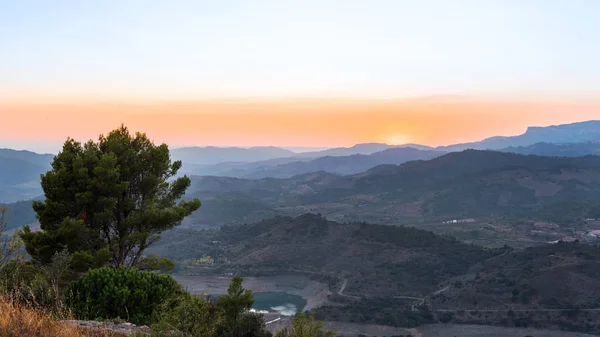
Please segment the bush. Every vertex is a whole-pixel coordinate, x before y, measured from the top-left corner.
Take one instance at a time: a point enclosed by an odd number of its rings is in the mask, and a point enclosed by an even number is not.
[[[198,296],[192,296],[186,295],[178,299],[171,299],[164,303],[164,310],[162,310],[160,322],[152,325],[152,336],[215,336],[216,327],[221,323],[221,314],[208,299]]]
[[[105,267],[88,271],[84,277],[69,284],[66,293],[66,302],[72,309],[76,317],[80,319],[125,319],[129,322],[137,324],[151,324],[157,320],[163,303],[168,299],[176,298],[184,294],[182,287],[170,276],[149,272],[144,272],[133,268],[123,267],[115,268]]]
[[[53,308],[57,303],[57,297],[41,268],[27,262],[13,261],[0,268],[0,295],[8,296],[21,304],[29,304],[38,307]]]

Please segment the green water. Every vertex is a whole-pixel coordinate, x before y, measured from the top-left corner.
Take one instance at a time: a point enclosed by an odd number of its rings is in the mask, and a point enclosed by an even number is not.
[[[285,316],[291,316],[303,310],[307,303],[305,299],[299,296],[286,293],[272,292],[262,292],[260,293],[254,293],[255,302],[252,308],[259,310],[277,311],[278,312]]]
[[[278,312],[284,316],[291,316],[303,310],[307,303],[305,299],[300,296],[279,292],[257,292],[253,293],[255,302],[252,308],[258,310],[266,310],[270,312]],[[215,300],[220,296],[210,295],[211,300]]]

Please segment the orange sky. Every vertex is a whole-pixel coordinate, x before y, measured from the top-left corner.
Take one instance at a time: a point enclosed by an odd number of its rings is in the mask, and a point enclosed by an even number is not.
[[[433,97],[429,98],[406,100],[333,99],[230,99],[160,103],[95,103],[76,101],[72,103],[44,102],[0,102],[1,130],[0,141],[23,142],[63,142],[68,136],[79,140],[96,139],[99,134],[107,132],[124,123],[133,131],[144,131],[157,142],[166,142],[172,146],[191,145],[244,146],[261,145],[321,147],[348,146],[361,142],[416,143],[431,145],[439,145],[478,140],[491,136],[521,134],[529,125],[542,126],[594,119],[600,119],[600,102],[570,102],[494,99],[478,99]]]

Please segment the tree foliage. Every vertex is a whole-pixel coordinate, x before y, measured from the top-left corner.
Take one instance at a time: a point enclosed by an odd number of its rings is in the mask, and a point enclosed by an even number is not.
[[[94,319],[100,317],[106,319],[122,318],[136,324],[148,324],[157,318],[161,311],[162,304],[171,298],[176,298],[184,293],[183,289],[171,276],[149,272],[140,271],[134,268],[126,267],[113,268],[109,267],[97,268],[87,272],[84,277],[69,284],[66,291],[66,302],[73,310],[75,315],[81,319]]]
[[[6,265],[10,260],[15,258],[19,260],[23,257],[21,256],[22,248],[22,242],[19,236],[20,231],[15,231],[14,234],[10,237],[6,235],[6,230],[8,227],[8,220],[6,216],[8,212],[7,208],[4,206],[0,206],[0,268]]]
[[[160,320],[152,326],[152,336],[165,336],[190,337],[194,336],[213,337],[271,337],[272,335],[266,328],[263,315],[248,311],[254,302],[252,291],[242,288],[242,278],[237,276],[232,279],[227,295],[220,296],[217,301],[212,302],[205,296],[192,296],[186,293],[182,296],[168,300],[164,304]]]
[[[291,328],[286,328],[277,332],[276,337],[336,337],[336,331],[323,331],[324,323],[316,320],[315,319],[314,313],[307,315],[303,313],[298,313],[294,318],[293,323]]]
[[[240,325],[244,325],[248,323],[245,315],[252,306],[254,302],[253,294],[251,290],[244,289],[242,285],[243,278],[239,276],[234,276],[229,287],[227,295],[220,296],[216,303],[216,305],[223,311],[223,324],[219,332],[219,336],[237,336],[236,330]]]
[[[136,266],[143,257],[143,251],[160,238],[160,233],[180,224],[184,218],[200,207],[200,200],[180,201],[191,182],[187,176],[174,178],[182,165],[180,161],[171,162],[167,144],[156,145],[142,133],[131,135],[124,125],[105,136],[101,135],[97,142],[89,141],[84,145],[70,138],[64,143],[62,151],[53,159],[52,169],[40,178],[46,200],[32,203],[42,230],[36,233],[26,226],[21,236],[28,252],[37,263],[48,264],[56,252],[66,248],[73,257],[72,265],[76,269],[85,270],[110,264],[116,267],[124,265]]]

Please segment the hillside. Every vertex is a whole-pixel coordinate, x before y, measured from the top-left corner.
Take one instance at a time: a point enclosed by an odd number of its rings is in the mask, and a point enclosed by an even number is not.
[[[152,252],[177,260],[198,258],[205,254],[220,252],[229,262],[206,271],[214,273],[241,271],[245,274],[260,273],[270,273],[283,274],[293,272],[300,272],[336,278],[343,276],[347,281],[345,294],[363,297],[375,297],[400,295],[423,296],[437,289],[439,284],[449,278],[463,274],[472,265],[499,253],[475,246],[464,244],[450,238],[445,238],[426,231],[405,227],[378,225],[363,223],[337,223],[313,214],[305,214],[298,217],[276,217],[248,225],[228,226],[212,231],[182,231],[183,235],[167,234],[162,242],[152,248]],[[219,242],[216,247],[212,242]]]
[[[12,203],[4,204],[0,204],[0,207],[4,205],[7,209],[6,219],[8,223],[7,224],[7,228],[8,230],[20,227],[26,225],[34,224],[38,222],[36,215],[32,208],[32,200],[25,200]],[[33,200],[42,200],[38,197]]]
[[[316,309],[317,317],[324,320],[412,327],[432,323],[482,324],[515,327],[531,327],[599,333],[598,310],[600,306],[600,274],[597,267],[600,257],[600,247],[579,243],[558,243],[523,249],[504,248],[492,250],[462,243],[452,239],[414,228],[357,223],[337,223],[311,213],[297,217],[278,217],[243,226],[227,226],[217,230],[203,230],[179,229],[170,233],[151,251],[180,261],[180,273],[211,274],[239,273],[256,276],[302,274],[329,284],[331,293],[326,305]],[[215,257],[214,264],[203,265],[193,262],[203,256]]]
[[[30,199],[42,193],[39,183],[41,174],[46,172],[50,168],[50,164],[53,158],[52,154],[40,154],[29,151],[21,151],[9,149],[0,149],[0,203],[8,203],[17,201]]]
[[[597,267],[600,260],[600,246],[560,242],[553,245],[544,245],[511,252],[485,261],[480,265],[473,267],[467,274],[449,282],[448,290],[433,298],[433,303],[437,309],[449,309],[458,307],[470,310],[498,309],[502,307],[515,310],[530,308],[544,308],[553,309],[576,308],[583,309],[600,308],[600,272]]]
[[[550,328],[600,334],[599,314],[600,304],[600,274],[597,267],[600,260],[600,248],[596,245],[560,242],[553,245],[545,245],[507,253],[487,260],[481,264],[474,267],[465,275],[449,281],[445,291],[432,296],[431,305],[438,314],[456,323],[499,324],[527,327]]]
[[[193,177],[192,194],[202,197],[230,195],[234,193],[240,198],[246,197],[266,203],[283,212],[308,210],[335,216],[355,216],[361,220],[384,220],[428,217],[508,214],[538,210],[554,203],[566,201],[583,201],[596,200],[600,181],[600,156],[564,158],[529,156],[497,152],[468,150],[462,152],[452,153],[427,161],[412,161],[399,166],[391,165],[378,166],[366,172],[349,176],[340,176],[322,172],[298,175],[287,179],[268,178],[255,180],[221,177]]]
[[[41,193],[41,189],[39,184],[40,180],[40,175],[47,171],[50,167],[41,166],[22,159],[5,157],[0,157],[0,202],[11,202],[33,198]]]

